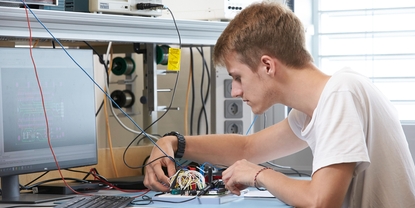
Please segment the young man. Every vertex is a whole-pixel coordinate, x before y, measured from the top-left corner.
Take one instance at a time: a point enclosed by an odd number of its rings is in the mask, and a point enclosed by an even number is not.
[[[294,108],[285,120],[259,132],[248,136],[239,135],[167,136],[156,142],[168,155],[182,156],[193,161],[227,165],[231,166],[223,173],[223,179],[227,188],[234,193],[239,194],[241,190],[249,186],[264,187],[278,198],[290,205],[298,207],[415,207],[415,167],[400,122],[393,106],[367,79],[350,70],[342,70],[331,76],[325,75],[314,66],[312,58],[305,48],[304,30],[299,19],[286,7],[273,3],[258,3],[244,9],[235,19],[231,21],[218,40],[214,50],[214,64],[225,66],[233,80],[232,87],[232,95],[243,99],[250,106],[255,114],[260,114],[277,102]],[[301,150],[309,146],[314,156],[311,181],[298,180],[290,178],[273,170],[265,169],[257,164],[283,157]],[[175,172],[175,163],[165,157],[146,167],[145,185],[150,189],[168,192],[168,179],[161,167],[166,165],[170,176]],[[158,148],[154,148],[149,161],[164,155]]]

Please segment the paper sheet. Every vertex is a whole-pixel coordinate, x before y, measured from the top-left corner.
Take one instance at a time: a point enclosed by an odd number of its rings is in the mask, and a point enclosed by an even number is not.
[[[275,196],[274,196],[268,191],[251,190],[243,195],[245,196],[243,197],[256,198],[275,198]]]

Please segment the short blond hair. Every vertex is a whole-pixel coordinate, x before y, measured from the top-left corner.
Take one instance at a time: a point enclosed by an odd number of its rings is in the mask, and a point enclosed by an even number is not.
[[[228,25],[219,38],[214,48],[213,59],[215,65],[221,66],[225,66],[227,56],[232,53],[236,52],[238,60],[246,65],[255,71],[260,61],[261,56],[266,55],[276,58],[286,65],[291,67],[300,68],[313,61],[312,57],[306,49],[305,42],[305,30],[299,18],[287,7],[278,3],[268,2],[262,2],[253,4],[241,11]]]

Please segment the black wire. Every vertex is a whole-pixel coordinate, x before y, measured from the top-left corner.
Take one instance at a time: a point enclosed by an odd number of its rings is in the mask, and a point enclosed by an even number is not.
[[[85,171],[75,170],[68,168],[67,169],[63,169],[65,170],[73,172],[81,173],[85,174],[89,174],[90,172]]]
[[[179,47],[180,49],[182,44],[180,32],[177,25],[173,12],[169,9],[171,8],[166,7],[166,8],[170,13],[172,17],[176,30],[178,34],[179,42]]]
[[[126,154],[127,151],[137,138],[139,137],[147,130],[165,116],[170,109],[174,100],[175,95],[179,78],[180,72],[179,70],[177,73],[175,82],[170,103],[165,112],[157,119],[153,122],[147,127],[130,142],[126,148],[123,153],[123,161],[126,166],[132,169],[135,169],[144,167],[147,165],[135,167],[128,165],[125,158]],[[177,25],[175,18],[172,11],[167,7],[165,8],[168,9],[172,16],[175,27],[178,35],[179,41],[179,46],[180,50],[182,48],[182,44],[180,32]],[[176,163],[176,161],[171,156],[165,155],[167,157],[171,159],[172,161]],[[145,134],[148,138],[148,139],[152,141],[152,139]],[[157,145],[155,145],[155,146],[161,150],[159,146]],[[151,161],[154,162],[155,160]]]
[[[88,42],[84,41],[83,41],[88,47],[94,51],[94,52],[99,58],[100,63],[104,66],[107,79],[107,83],[109,83],[108,66],[106,62],[104,61],[103,56],[104,55],[99,54],[92,45],[91,46]],[[95,115],[97,117],[103,106],[104,102],[104,100],[103,99]],[[54,42],[52,42],[53,44],[54,46]]]
[[[146,163],[150,157],[150,155],[148,155],[143,161],[142,174],[143,175],[145,175],[145,167]]]
[[[92,168],[89,173],[89,174],[93,176],[94,180],[93,178],[92,182],[96,182],[96,181],[100,182],[104,182],[104,184],[108,186],[110,184],[112,185],[110,186],[114,186],[110,183],[112,182],[107,181],[109,180],[107,179],[103,176],[99,174],[98,170],[96,168]]]
[[[192,92],[191,105],[190,122],[190,135],[193,135],[193,119],[194,115],[195,99],[195,94],[194,71],[194,63],[193,50],[191,46],[190,49],[190,53],[191,69],[191,82]]]
[[[299,177],[302,177],[301,173],[295,169],[291,167],[290,169],[299,175]]]
[[[205,66],[202,61],[202,73],[200,85],[200,92],[201,104],[202,106],[199,112],[198,119],[197,131],[197,135],[201,135],[200,134],[201,121],[202,113],[207,111],[205,111],[205,104],[203,88],[204,87],[203,83],[204,85],[205,70]],[[201,52],[198,47],[195,48],[198,50],[200,54]]]
[[[306,176],[311,177],[311,175],[307,173],[304,173],[296,171],[293,173],[287,173],[282,171],[282,173],[284,173],[286,175],[299,175],[301,177]]]
[[[85,183],[89,183],[90,182],[85,180],[74,178],[68,178],[70,177],[66,178],[67,177],[63,178],[56,178],[50,179],[43,181],[39,182],[29,186],[25,186],[24,189],[30,189],[34,187],[38,186],[42,184],[55,181],[64,180],[73,180],[79,182]]]
[[[139,143],[146,138],[148,138],[146,136],[142,136],[137,142],[136,145],[139,146]],[[161,139],[161,135],[157,135],[159,134],[156,135],[159,136]],[[152,135],[155,136],[156,134],[154,134]]]
[[[205,67],[207,75],[208,80],[206,93],[205,96],[205,106],[206,104],[210,94],[211,82],[211,78],[208,65],[207,66],[206,57],[205,59],[203,48],[201,48],[201,53]],[[206,110],[204,110],[205,117],[205,121],[206,129],[207,129],[206,134],[208,134],[209,125],[208,120],[208,118]]]
[[[183,171],[181,168],[174,178],[173,181],[170,186],[170,189],[174,189],[176,185],[178,177],[179,177],[179,174]]]
[[[139,146],[139,143],[143,140],[147,138],[146,136],[142,136],[141,138],[137,140],[136,145]]]
[[[87,180],[87,179],[91,174],[94,178],[98,178],[100,179],[108,182],[108,181],[104,176],[100,175],[97,169],[95,168],[91,168],[91,170],[89,172],[76,170],[69,169],[65,169],[65,170],[74,172],[86,174],[86,176],[81,180],[84,180],[90,182],[91,182],[91,180]],[[96,173],[93,173],[94,172]]]
[[[174,100],[175,95],[177,87],[179,76],[180,73],[178,71],[176,78],[176,80],[174,86],[170,103],[165,112],[158,118],[146,128],[131,141],[126,148],[123,153],[123,161],[126,166],[132,169],[135,169],[143,167],[141,166],[135,167],[128,165],[125,158],[126,154],[127,151],[137,138],[139,137],[152,126],[167,114],[167,111],[168,113],[170,109]],[[167,155],[165,156],[168,156],[170,158],[175,162],[175,160],[171,157]],[[150,138],[149,138],[150,140],[152,139]],[[156,147],[160,148],[157,146],[156,146]]]
[[[163,155],[165,156],[161,156],[151,161],[145,165],[144,166],[144,167],[151,164],[156,161],[165,157],[167,157],[174,160],[171,156],[169,156]]]
[[[200,92],[201,90],[201,95],[202,107],[199,113],[198,120],[198,135],[200,132],[200,126],[202,114],[203,113],[205,120],[205,124],[206,134],[210,133],[209,132],[209,127],[207,114],[206,110],[206,106],[205,108],[209,95],[210,87],[210,77],[209,68],[208,68],[204,54],[203,48],[199,49],[198,47],[197,49],[202,57],[203,65],[202,70],[201,87]],[[205,70],[206,70],[208,82],[206,91],[205,98],[203,98],[203,87]]]
[[[95,115],[95,117],[97,117],[103,106],[104,102],[105,101],[102,101]]]
[[[29,185],[42,177],[48,173],[50,172],[48,171],[45,172],[39,176],[28,183],[25,185],[21,187],[25,187]]]
[[[141,166],[135,167],[130,167],[128,168],[135,169],[143,168],[145,167],[160,159],[167,157],[168,158],[176,163],[176,162],[173,157],[166,155],[162,155],[164,156],[161,156],[153,160],[148,163]]]
[[[183,203],[191,201],[197,198],[197,196],[193,197],[192,198],[181,201],[175,201],[159,200],[154,200],[153,198],[146,195],[144,195],[143,197],[142,195],[142,200],[135,200],[132,202],[130,203],[133,205],[149,205],[154,202],[172,203]],[[141,202],[147,202],[145,203],[139,203]]]
[[[168,113],[170,109],[174,100],[175,95],[177,87],[178,79],[179,79],[180,71],[177,72],[176,80],[174,86],[170,103],[165,112],[157,119],[146,128],[138,135],[132,140],[126,148],[123,154],[123,161],[126,166],[133,169],[140,168],[141,168],[141,166],[137,167],[133,167],[127,164],[125,157],[127,151],[134,141],[140,136],[147,130],[162,118]],[[167,7],[172,16],[175,27],[178,35],[179,41],[179,47],[181,50],[181,39],[180,32],[177,25],[175,18],[171,10]],[[175,162],[175,161],[171,156],[165,155],[170,158]],[[157,145],[155,146],[159,148],[161,148],[157,146]],[[150,140],[152,139],[150,138],[149,138]]]
[[[295,173],[288,173],[280,171],[278,172],[280,172],[287,175],[297,174],[300,177],[304,176],[303,175],[307,176],[311,176],[310,175],[306,173],[302,173],[295,169],[291,167],[283,168],[278,165],[274,164],[269,164],[273,167],[279,168],[280,169],[284,169],[291,170]],[[269,167],[268,166],[261,164],[258,165],[265,167]],[[271,168],[275,171],[279,171],[277,170],[273,168]]]
[[[297,174],[300,176],[298,177],[302,177],[302,173],[301,173],[297,170],[291,167],[282,166],[269,161],[267,162],[266,163],[274,167],[282,169],[289,169],[293,171]],[[308,174],[304,174],[303,172],[303,176],[304,175],[310,176]]]
[[[52,46],[54,50],[56,48],[55,43],[56,42],[52,40],[51,43],[52,41]]]
[[[82,180],[86,180],[89,176],[90,174],[91,176],[91,171],[88,172],[84,171],[77,170],[73,170],[69,168],[67,169],[65,169],[65,170],[73,172],[81,173],[86,174],[82,179]]]
[[[156,200],[152,199],[153,202],[157,202],[172,203],[183,203],[191,201],[197,198],[197,196],[194,197],[186,200],[180,201],[174,201],[160,200]]]

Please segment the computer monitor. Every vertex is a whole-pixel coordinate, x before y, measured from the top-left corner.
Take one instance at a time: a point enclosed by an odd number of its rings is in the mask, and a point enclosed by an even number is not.
[[[48,144],[45,118],[39,89],[30,55],[29,48],[0,48],[0,172],[2,192],[1,203],[34,203],[54,200],[47,197],[57,197],[40,194],[19,194],[19,175],[37,172],[56,170],[57,168]],[[70,168],[98,164],[97,147],[94,84],[86,75],[67,55],[62,49],[51,49],[33,48],[33,56],[37,67],[38,75],[43,92],[50,132],[50,141],[59,164],[60,168]],[[69,49],[68,51],[71,55],[85,70],[93,78],[93,55],[91,50]]]

